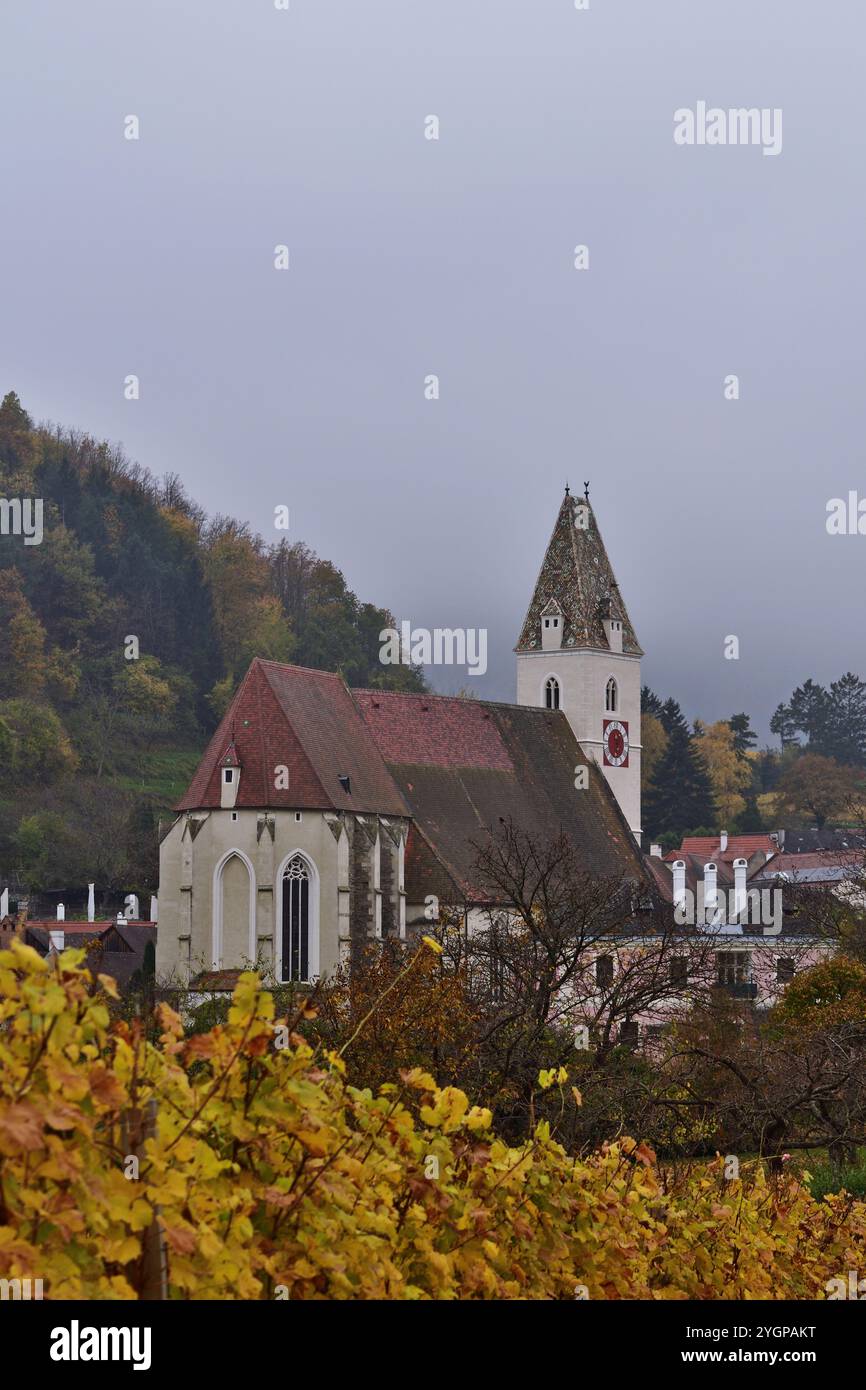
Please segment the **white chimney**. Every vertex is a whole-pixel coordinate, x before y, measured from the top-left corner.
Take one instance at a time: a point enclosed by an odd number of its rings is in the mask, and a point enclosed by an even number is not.
[[[684,905],[686,900],[686,865],[684,860],[675,860],[672,865],[673,888],[672,893],[674,907]]]
[[[720,833],[720,852],[726,852],[728,845],[728,834],[727,830],[722,830]]]
[[[95,919],[95,887],[94,883],[88,883],[88,896],[87,919],[89,923],[93,923]]]
[[[660,844],[651,844],[650,849],[650,856],[662,858],[662,850]]]
[[[703,880],[704,900],[704,915],[707,925],[720,925],[721,919],[718,911],[719,905],[719,899],[717,883],[717,866],[713,861],[704,864]]]
[[[58,954],[64,950],[65,944],[65,931],[62,929],[50,929],[49,934],[50,942],[52,950]]]
[[[58,903],[56,910],[56,920],[59,922],[65,922],[65,905],[62,903]]]
[[[149,921],[152,923],[158,923],[158,900],[156,896],[151,895],[150,902],[150,912]]]
[[[9,909],[8,888],[4,888],[0,897],[0,918],[5,918],[8,914]]]
[[[734,918],[739,921],[747,903],[746,876],[749,862],[744,858],[736,858],[733,863],[734,875]]]

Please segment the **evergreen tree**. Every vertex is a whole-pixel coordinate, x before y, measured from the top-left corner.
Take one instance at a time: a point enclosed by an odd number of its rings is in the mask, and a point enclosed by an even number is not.
[[[648,686],[644,685],[641,689],[641,713],[652,716],[660,720],[662,715],[663,703],[659,698]]]
[[[847,765],[862,766],[866,763],[866,683],[853,673],[849,672],[831,684],[829,691],[810,679],[794,691],[788,704],[779,704],[771,720],[770,730],[781,738],[783,749],[798,742],[798,734],[804,734],[808,751]]]
[[[853,673],[849,672],[832,683],[829,692],[830,707],[826,740],[826,753],[841,763],[852,765],[863,765],[866,760],[866,684]]]
[[[757,744],[757,735],[750,725],[750,716],[744,712],[731,716],[728,723],[734,735],[734,746],[736,751],[741,757],[745,757],[749,750]]]
[[[823,754],[827,744],[831,721],[831,705],[829,695],[825,688],[809,679],[793,692],[789,706],[794,728],[805,734],[810,750]]]
[[[654,839],[665,832],[687,833],[698,825],[716,823],[716,813],[710,779],[706,764],[678,704],[670,698],[662,707],[661,718],[668,735],[668,744],[656,766],[644,805],[644,818],[648,831]]]
[[[770,721],[770,731],[779,737],[783,749],[797,743],[797,733],[793,715],[790,706],[780,703],[777,707]]]

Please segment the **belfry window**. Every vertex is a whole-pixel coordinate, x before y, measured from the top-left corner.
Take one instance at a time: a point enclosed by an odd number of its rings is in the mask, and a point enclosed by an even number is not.
[[[282,882],[282,932],[281,973],[283,981],[295,981],[304,982],[309,980],[309,940],[310,890],[309,873],[302,858],[297,854],[289,863],[284,872]]]
[[[612,677],[608,681],[606,686],[605,703],[605,708],[607,712],[616,712],[618,708],[618,692],[616,680]]]
[[[545,684],[545,704],[546,708],[556,710],[560,708],[560,688],[559,683],[556,678],[551,676],[547,680]]]

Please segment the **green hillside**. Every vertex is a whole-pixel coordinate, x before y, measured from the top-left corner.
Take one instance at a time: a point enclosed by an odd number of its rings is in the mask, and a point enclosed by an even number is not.
[[[160,478],[126,459],[119,448],[77,432],[36,427],[12,391],[0,405],[0,671],[0,882],[10,877],[32,890],[81,888],[92,879],[103,889],[155,891],[157,877],[157,823],[185,789],[206,740],[253,655],[341,672],[349,684],[415,690],[425,688],[419,671],[378,663],[379,631],[394,622],[391,614],[354,596],[336,565],[320,559],[301,542],[267,544],[243,522],[224,516],[210,517],[188,497],[177,475]],[[35,498],[42,501],[41,541],[36,524]],[[16,508],[26,500],[22,535]]]

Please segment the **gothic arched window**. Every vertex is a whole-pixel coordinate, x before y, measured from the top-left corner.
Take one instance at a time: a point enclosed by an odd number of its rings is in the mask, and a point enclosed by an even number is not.
[[[608,681],[606,686],[605,705],[606,712],[616,712],[618,707],[618,692],[616,680],[612,676]]]
[[[551,676],[547,680],[545,684],[545,704],[546,708],[555,710],[560,708],[560,688],[558,680]]]
[[[308,869],[300,855],[295,855],[285,868],[282,878],[282,931],[281,976],[283,981],[307,982],[310,977],[309,956],[310,938],[310,882]]]

